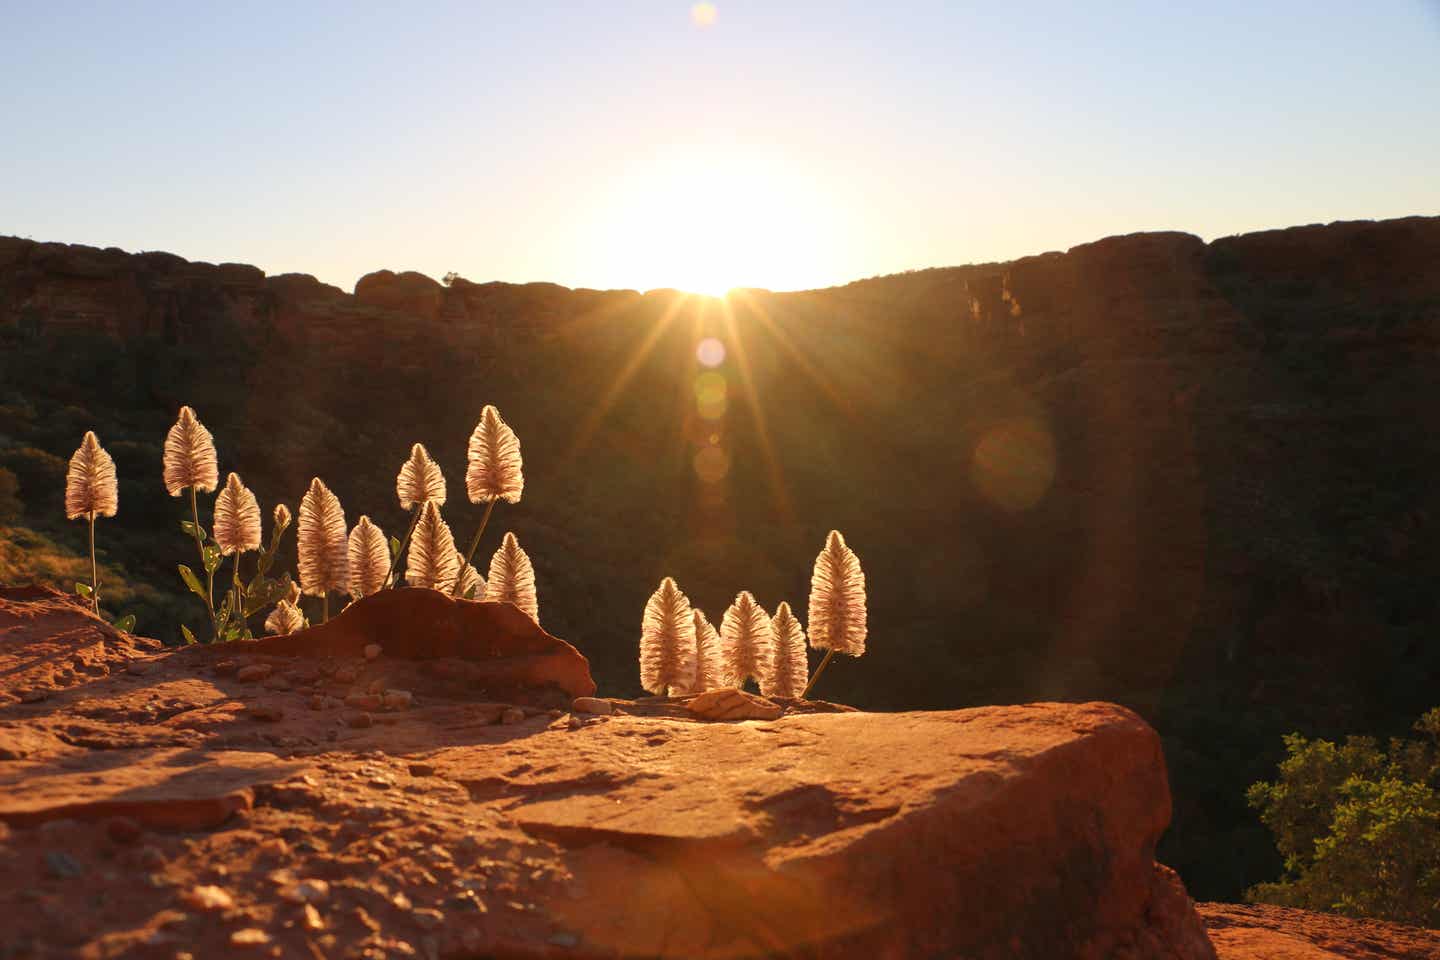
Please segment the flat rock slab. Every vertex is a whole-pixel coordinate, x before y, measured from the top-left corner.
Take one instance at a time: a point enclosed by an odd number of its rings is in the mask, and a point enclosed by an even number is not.
[[[629,715],[650,705],[613,701],[614,714],[572,713],[540,702],[505,704],[466,680],[463,657],[304,655],[235,646],[160,651],[112,631],[66,600],[44,596],[24,604],[0,594],[0,670],[23,676],[34,695],[0,705],[0,957],[230,956],[617,957],[999,957],[1210,960],[1214,955],[1183,885],[1152,857],[1171,810],[1158,736],[1134,714],[1109,704],[1039,704],[939,713],[806,712],[810,704],[780,702],[778,719],[705,722],[681,703],[682,717]]]
[[[1440,931],[1369,920],[1361,920],[1272,906],[1207,903],[1197,905],[1221,960],[1432,960],[1440,956]]]

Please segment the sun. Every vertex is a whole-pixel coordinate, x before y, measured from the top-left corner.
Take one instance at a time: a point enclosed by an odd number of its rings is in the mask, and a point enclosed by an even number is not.
[[[618,283],[643,289],[668,287],[717,297],[736,287],[760,287],[779,290],[800,289],[825,283],[826,264],[837,243],[832,212],[815,181],[780,153],[764,149],[714,145],[670,148],[633,164],[608,187],[598,220],[604,275]]]

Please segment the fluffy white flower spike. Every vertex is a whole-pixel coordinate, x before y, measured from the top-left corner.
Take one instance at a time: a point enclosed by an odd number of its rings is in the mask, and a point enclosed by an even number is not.
[[[867,634],[865,577],[858,558],[838,531],[831,531],[824,548],[815,561],[809,603],[809,642],[812,647],[856,657],[864,655]]]
[[[457,597],[478,600],[485,599],[487,584],[473,564],[465,563],[463,556],[457,549],[456,554],[457,564],[460,570],[456,593]]]
[[[410,586],[449,592],[453,587],[460,566],[458,553],[451,530],[440,514],[438,505],[433,501],[426,501],[423,507],[408,550],[405,577]]]
[[[491,561],[483,599],[490,601],[509,601],[538,623],[538,601],[535,587],[533,565],[513,534],[507,532]]]
[[[304,617],[297,604],[289,600],[281,600],[267,618],[265,622],[265,629],[269,635],[285,635],[296,632],[304,628]]]
[[[113,517],[118,509],[118,484],[113,458],[102,448],[94,431],[88,431],[69,462],[66,482],[65,505],[67,519],[77,519],[95,516]]]
[[[214,511],[213,536],[223,555],[231,555],[260,549],[261,539],[261,512],[254,494],[243,483],[236,473],[232,472],[227,475],[227,482],[217,498]]]
[[[302,589],[306,595],[326,597],[331,590],[345,592],[348,588],[348,535],[342,506],[338,498],[317,476],[300,503],[297,539],[299,575]]]
[[[696,608],[692,610],[697,648],[697,659],[696,680],[690,691],[696,693],[733,686],[726,672],[722,643],[718,632],[701,610]]]
[[[524,483],[520,445],[515,433],[503,419],[493,405],[486,405],[469,441],[466,481],[467,493],[471,502],[478,503],[500,499],[513,504],[521,499]]]
[[[389,549],[383,531],[366,516],[361,516],[348,537],[349,594],[357,599],[373,594],[382,589],[389,572]]]
[[[725,669],[736,686],[741,686],[752,677],[759,683],[763,683],[771,668],[773,656],[773,634],[770,619],[748,591],[741,591],[724,615],[720,631],[725,660]]]
[[[761,680],[761,692],[766,695],[787,698],[801,698],[808,681],[808,666],[805,634],[792,612],[788,603],[781,602],[772,620],[774,640],[774,652],[771,669],[767,678]]]
[[[696,672],[697,653],[694,617],[688,600],[672,578],[666,577],[647,603],[644,615],[640,645],[640,671],[642,687],[650,693],[661,696],[689,691]]]
[[[214,491],[218,485],[218,462],[212,435],[197,418],[191,406],[182,406],[177,421],[168,432],[164,447],[163,462],[163,476],[165,485],[171,496],[178,497],[186,489],[192,487],[201,492]]]
[[[445,504],[447,494],[445,478],[438,464],[432,459],[423,445],[416,442],[412,448],[411,454],[397,476],[396,491],[402,509],[409,509],[415,504],[432,501],[439,505]]]

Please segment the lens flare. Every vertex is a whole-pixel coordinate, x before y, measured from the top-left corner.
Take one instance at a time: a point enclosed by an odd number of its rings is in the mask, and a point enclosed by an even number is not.
[[[708,446],[703,448],[694,456],[693,463],[694,470],[701,481],[707,484],[720,484],[728,474],[730,469],[730,459],[723,449],[717,446]]]
[[[1002,422],[991,427],[977,443],[971,465],[971,478],[978,490],[989,500],[1007,511],[1018,512],[1035,506],[1048,492],[1054,481],[1056,470],[1056,451],[1050,431],[1037,419],[1024,418]]]
[[[724,416],[728,403],[728,387],[725,377],[718,372],[706,371],[696,378],[694,388],[698,412],[701,417],[711,421],[718,420]]]
[[[718,338],[709,337],[700,341],[697,347],[696,354],[698,362],[707,368],[714,368],[720,366],[725,361],[726,353],[724,345]]]
[[[705,28],[712,26],[716,21],[718,14],[716,6],[708,2],[702,2],[692,5],[690,13],[692,21],[697,27]]]

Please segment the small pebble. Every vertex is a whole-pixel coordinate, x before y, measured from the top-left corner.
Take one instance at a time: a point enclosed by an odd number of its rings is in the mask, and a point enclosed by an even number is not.
[[[319,911],[310,903],[305,903],[303,910],[304,925],[307,930],[316,931],[324,929],[325,923]]]
[[[290,679],[281,674],[272,674],[264,679],[263,684],[266,688],[279,691],[289,690],[291,687]]]
[[[212,885],[195,886],[181,896],[181,901],[192,909],[211,912],[229,910],[234,907],[234,900],[231,894],[223,888]]]
[[[355,681],[358,676],[358,667],[347,665],[337,668],[334,672],[333,677],[335,681],[342,683],[351,683]]]
[[[280,720],[284,717],[284,710],[280,706],[263,704],[255,704],[246,708],[246,714],[253,719],[263,721],[272,722]]]
[[[505,709],[502,713],[500,719],[501,724],[506,725],[510,725],[517,724],[524,721],[526,715],[523,709],[511,706]]]
[[[368,693],[353,693],[345,698],[345,705],[354,709],[369,711],[379,710],[383,704],[383,700],[378,694]]]
[[[419,777],[426,777],[433,776],[435,772],[435,768],[432,763],[424,762],[413,762],[409,764],[409,772],[412,776]]]
[[[245,928],[234,932],[230,935],[230,945],[235,946],[264,946],[271,942],[270,936],[264,931],[258,928]]]
[[[402,690],[386,690],[383,695],[383,704],[387,709],[400,710],[411,708],[413,701],[413,695],[410,691]]]
[[[330,886],[326,881],[315,879],[308,879],[283,888],[278,892],[281,898],[293,903],[311,903],[322,902],[329,898]]]
[[[127,663],[126,669],[127,673],[134,675],[141,676],[148,675],[159,665],[153,661],[146,661],[132,660]]]
[[[273,671],[273,665],[260,663],[248,665],[239,669],[236,675],[237,679],[242,682],[253,682],[262,680],[270,675]]]
[[[581,713],[601,715],[609,715],[614,713],[614,706],[608,699],[592,697],[581,697],[575,699],[572,704],[572,710],[577,713]]]
[[[347,720],[348,725],[352,727],[361,729],[373,726],[373,718],[368,712],[362,712],[350,716]],[[334,737],[329,738],[334,740]]]
[[[373,660],[379,657],[383,651],[380,645],[371,643],[364,648],[364,655],[367,660]]]

